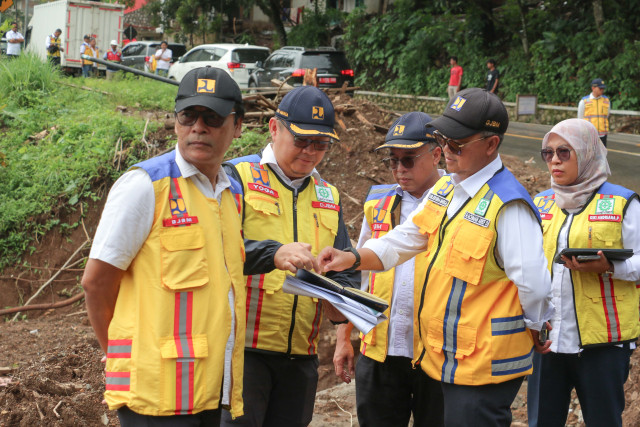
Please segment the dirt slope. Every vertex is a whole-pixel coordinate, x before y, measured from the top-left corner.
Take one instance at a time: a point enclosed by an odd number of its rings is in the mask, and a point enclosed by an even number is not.
[[[8,375],[0,376],[0,426],[81,426],[118,425],[116,415],[101,404],[104,387],[100,348],[88,322],[83,301],[64,308],[42,312],[28,312],[28,320],[3,323],[0,327],[0,366],[13,369]],[[345,125],[337,129],[342,140],[327,155],[319,169],[323,177],[340,188],[345,218],[352,239],[356,240],[362,218],[362,203],[370,185],[391,182],[391,174],[383,168],[378,155],[371,151],[384,140],[384,132],[377,131],[374,125],[387,128],[396,116],[373,105],[343,96],[334,100],[335,106],[356,105],[358,114],[351,108],[337,108],[347,112],[337,115]],[[25,301],[67,262],[71,264],[88,255],[88,246],[81,250],[72,260],[68,258],[94,233],[102,208],[102,202],[92,203],[87,211],[58,214],[62,223],[81,222],[79,227],[65,235],[52,231],[37,242],[36,251],[25,259],[24,265],[0,272],[0,307],[14,307]],[[325,323],[321,331],[319,391],[313,425],[357,425],[353,385],[333,387],[339,384],[333,373],[332,358],[335,335],[332,325]],[[81,291],[78,286],[83,271],[77,264],[59,274],[34,303],[61,301]],[[533,195],[548,185],[547,175],[514,158],[505,155],[502,159]],[[640,426],[638,354],[633,357],[630,379],[627,384],[627,409],[625,416],[625,426]],[[526,425],[526,396],[523,391],[514,405],[514,425]],[[580,425],[579,407],[570,414],[570,425]],[[161,142],[166,131],[151,136]],[[101,190],[105,198],[108,185]]]

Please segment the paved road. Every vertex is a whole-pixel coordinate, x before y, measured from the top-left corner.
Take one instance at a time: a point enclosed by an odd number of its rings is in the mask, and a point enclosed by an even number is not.
[[[640,136],[614,133],[608,136],[608,160],[613,175],[609,178],[610,183],[618,184],[640,193]],[[516,156],[524,161],[533,158],[537,167],[548,170],[540,157],[541,142],[544,135],[550,130],[552,126],[511,122],[500,150],[503,153]]]

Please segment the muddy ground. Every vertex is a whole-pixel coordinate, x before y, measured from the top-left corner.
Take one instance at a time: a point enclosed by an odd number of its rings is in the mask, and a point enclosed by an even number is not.
[[[104,387],[102,353],[87,319],[84,300],[62,308],[25,312],[12,322],[13,315],[6,316],[0,330],[0,426],[85,426],[118,425],[116,414],[101,403]],[[102,183],[98,188],[103,201],[90,202],[87,209],[68,212],[63,209],[52,213],[69,225],[77,221],[81,225],[65,234],[56,229],[38,240],[34,254],[25,257],[23,264],[0,272],[0,307],[20,306],[57,273],[53,281],[47,284],[33,303],[51,303],[65,300],[81,292],[80,283],[83,261],[88,254],[87,240],[93,236],[110,183]],[[398,115],[344,95],[334,99],[334,105],[353,105],[357,109],[346,108],[338,116],[344,125],[337,127],[341,140],[326,156],[319,169],[324,178],[338,187],[341,192],[345,219],[352,239],[357,239],[362,216],[362,203],[369,187],[374,184],[391,182],[392,176],[382,165],[379,156],[371,151],[384,140],[384,132],[375,129],[387,128]],[[341,385],[333,373],[332,358],[335,335],[333,326],[325,322],[321,332],[320,359],[318,395],[312,426],[343,426],[356,425],[354,385]],[[503,156],[504,163],[520,180],[532,195],[548,187],[548,175],[514,157]],[[624,414],[624,426],[640,426],[638,351],[632,359],[631,375],[626,387],[627,408]],[[526,394],[524,386],[513,407],[514,426],[526,426]],[[577,399],[573,403],[568,425],[575,426],[583,425]],[[161,147],[168,131],[162,130],[146,139]],[[164,120],[161,114],[151,112],[152,119]],[[357,339],[354,332],[353,343],[357,348]],[[66,263],[69,267],[59,272]]]

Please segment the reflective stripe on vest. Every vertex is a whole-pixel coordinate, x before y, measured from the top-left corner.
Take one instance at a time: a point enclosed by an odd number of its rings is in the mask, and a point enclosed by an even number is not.
[[[175,415],[181,415],[191,414],[193,409],[194,387],[194,364],[195,364],[192,335],[193,301],[193,292],[177,292],[175,296],[174,325],[174,336],[178,357],[176,360],[176,404]]]
[[[245,338],[246,346],[253,348],[257,347],[259,333],[261,312],[262,312],[262,303],[264,295],[263,287],[265,277],[264,273],[259,275],[252,275],[247,277],[246,325],[246,334]],[[255,280],[259,283],[258,287],[252,286]]]

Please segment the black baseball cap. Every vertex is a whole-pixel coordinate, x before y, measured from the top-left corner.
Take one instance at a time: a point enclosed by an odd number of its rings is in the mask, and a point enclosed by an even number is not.
[[[85,35],[84,35],[83,39],[90,39],[91,37],[91,36],[87,34]]]
[[[313,86],[301,86],[292,90],[285,95],[281,101],[275,114],[285,125],[291,133],[297,136],[328,136],[335,140],[340,140],[334,129],[335,119],[334,107],[326,94],[319,89]]]
[[[237,83],[231,78],[227,72],[219,68],[208,66],[194,69],[188,72],[181,80],[175,102],[175,113],[179,112],[187,108],[195,106],[204,106],[214,111],[221,116],[226,117],[231,113],[235,103],[243,103],[241,91]]]
[[[428,123],[432,121],[431,117],[427,114],[423,112],[410,112],[402,116],[395,121],[390,128],[385,138],[385,143],[375,149],[376,151],[385,148],[400,148],[407,149],[418,148],[430,142],[436,142],[433,136],[434,128],[432,127],[425,129]]]
[[[591,87],[597,86],[598,87],[602,89],[606,89],[606,86],[604,82],[601,78],[597,78],[591,81]]]
[[[504,134],[508,128],[509,120],[507,111],[501,100],[494,94],[480,88],[468,88],[457,93],[455,97],[449,103],[440,117],[428,123],[426,127],[433,127],[445,136],[452,139],[463,139],[483,131],[493,132],[499,134]]]

